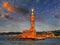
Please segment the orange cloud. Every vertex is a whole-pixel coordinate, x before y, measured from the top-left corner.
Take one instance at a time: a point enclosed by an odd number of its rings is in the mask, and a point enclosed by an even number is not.
[[[6,1],[7,2],[3,2],[2,7],[6,9],[7,11],[12,12],[23,13],[24,14],[29,13],[29,10],[24,7],[20,6],[16,7],[10,3]]]
[[[8,2],[5,2],[2,4],[3,8],[4,8],[9,11],[12,12],[13,12],[15,7],[13,6]]]

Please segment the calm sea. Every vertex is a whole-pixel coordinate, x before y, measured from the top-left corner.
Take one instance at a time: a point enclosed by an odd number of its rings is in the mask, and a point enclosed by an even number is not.
[[[13,38],[10,36],[0,36],[0,45],[60,45],[60,39],[57,38],[53,39],[48,39],[36,41],[10,41],[5,39],[9,38]]]

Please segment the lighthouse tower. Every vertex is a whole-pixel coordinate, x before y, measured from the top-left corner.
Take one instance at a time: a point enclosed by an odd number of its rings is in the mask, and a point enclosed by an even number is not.
[[[32,12],[30,16],[30,30],[35,30],[35,23],[34,25],[35,19],[34,21],[35,18],[34,13],[34,9],[32,9]]]
[[[30,16],[30,29],[33,39],[36,35],[35,24],[35,19],[34,10],[33,8]]]
[[[34,10],[35,9],[32,9],[30,17],[30,29],[28,30],[23,30],[23,32],[21,36],[23,37],[21,38],[35,38],[36,36],[35,25],[34,21],[35,22]]]

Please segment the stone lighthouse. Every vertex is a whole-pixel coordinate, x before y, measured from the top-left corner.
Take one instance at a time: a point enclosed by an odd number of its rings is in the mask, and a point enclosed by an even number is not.
[[[33,8],[30,16],[30,30],[32,34],[32,37],[35,37],[36,35],[35,24],[35,19],[34,10]]]
[[[35,22],[34,24],[35,20],[34,11],[34,9],[32,9],[32,12],[30,16],[30,30],[35,30]]]
[[[23,30],[22,37],[23,38],[35,38],[36,36],[35,24],[35,20],[34,9],[31,10],[30,19],[30,29],[28,30]]]

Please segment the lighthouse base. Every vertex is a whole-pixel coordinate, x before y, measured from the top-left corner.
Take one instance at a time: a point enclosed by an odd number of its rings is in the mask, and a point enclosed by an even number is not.
[[[33,38],[10,38],[7,40],[12,40],[16,41],[14,40],[19,41],[31,41],[29,40],[34,41],[43,40],[45,39],[41,39]]]

